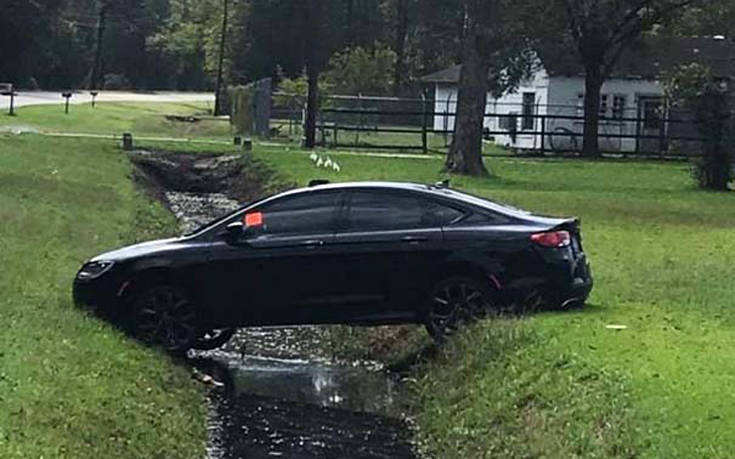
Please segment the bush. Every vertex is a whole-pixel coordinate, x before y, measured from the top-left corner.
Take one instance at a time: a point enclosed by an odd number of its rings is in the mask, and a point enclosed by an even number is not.
[[[372,50],[361,47],[348,48],[334,55],[330,60],[328,69],[324,76],[327,81],[332,85],[336,93],[354,95],[358,94],[371,95],[383,95],[389,93],[393,86],[393,79],[396,60],[396,55],[388,46],[376,43]]]
[[[121,74],[115,74],[112,73],[104,75],[104,79],[103,88],[110,90],[114,90],[131,89],[132,85],[125,75]]]
[[[728,87],[728,80],[713,77],[709,69],[699,64],[693,64],[680,67],[669,79],[667,91],[673,106],[682,106],[693,113],[702,142],[702,157],[694,161],[693,176],[701,188],[717,190],[729,190],[729,184],[733,179],[733,155],[731,149],[731,121],[730,98]]]

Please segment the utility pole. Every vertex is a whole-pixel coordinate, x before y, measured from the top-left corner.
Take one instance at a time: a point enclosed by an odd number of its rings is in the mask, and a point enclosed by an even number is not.
[[[214,116],[220,116],[223,110],[221,93],[222,89],[223,71],[225,47],[226,41],[226,35],[228,19],[228,6],[229,0],[223,0],[224,3],[220,45],[219,53],[219,57],[215,93],[215,101]]]
[[[106,17],[108,5],[104,0],[100,5],[97,32],[95,55],[94,60],[90,84],[90,89],[100,89],[100,79],[102,71],[102,45],[106,24]]]

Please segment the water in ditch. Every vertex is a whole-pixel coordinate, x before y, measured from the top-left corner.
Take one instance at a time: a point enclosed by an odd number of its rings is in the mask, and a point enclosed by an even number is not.
[[[401,412],[397,397],[398,379],[375,363],[365,362],[335,362],[324,353],[328,342],[325,329],[316,327],[287,327],[242,329],[220,350],[190,353],[190,360],[199,377],[210,385],[210,418],[208,422],[209,441],[207,456],[212,459],[281,457],[288,458],[415,458],[410,425]],[[157,195],[176,214],[185,232],[238,207],[231,193],[208,185],[206,181],[233,175],[220,169],[237,161],[186,158],[183,165],[170,156],[163,157],[161,166],[156,166],[158,159],[147,153],[145,175],[152,176],[159,189]],[[175,185],[165,175],[166,169],[177,173]],[[187,174],[196,187],[187,188],[184,178]]]

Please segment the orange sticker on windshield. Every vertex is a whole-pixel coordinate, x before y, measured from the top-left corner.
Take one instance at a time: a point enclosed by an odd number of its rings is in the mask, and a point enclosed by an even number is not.
[[[244,221],[246,226],[248,227],[261,226],[263,223],[263,216],[261,212],[252,212],[254,213],[249,213],[245,215]]]

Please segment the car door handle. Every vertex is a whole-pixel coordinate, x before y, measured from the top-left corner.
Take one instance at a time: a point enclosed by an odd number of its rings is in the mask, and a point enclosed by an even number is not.
[[[326,243],[322,240],[309,240],[299,243],[303,247],[319,247],[324,245]]]
[[[415,243],[428,241],[428,237],[424,236],[406,236],[401,238],[401,241],[404,242]]]

